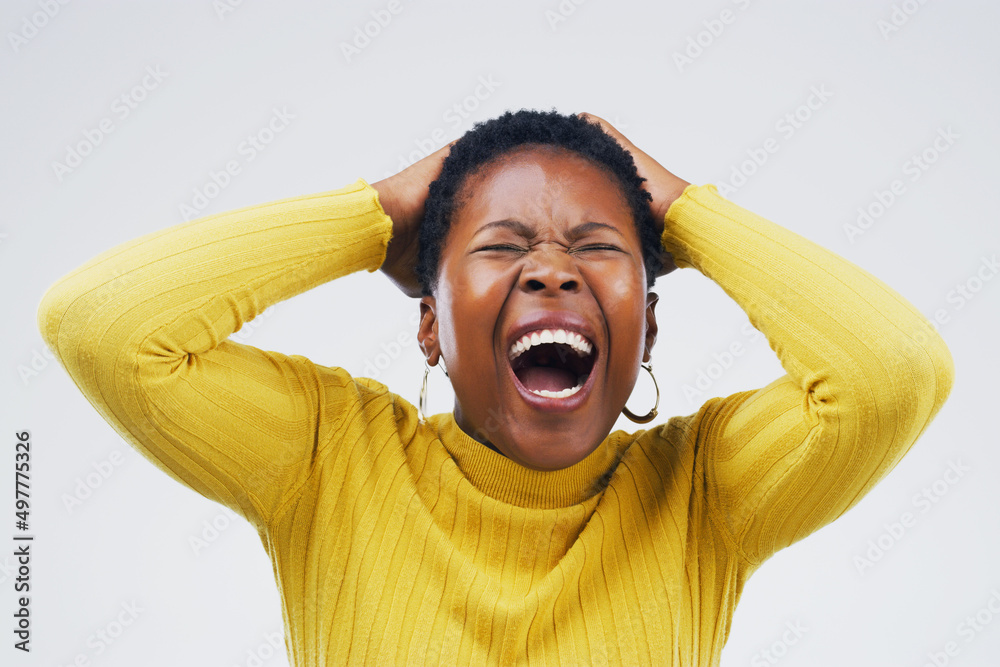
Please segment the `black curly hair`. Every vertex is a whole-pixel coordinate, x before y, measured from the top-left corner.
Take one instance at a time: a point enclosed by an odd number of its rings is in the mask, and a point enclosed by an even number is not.
[[[487,164],[527,144],[549,145],[569,150],[589,160],[618,181],[624,199],[632,213],[641,245],[648,288],[652,288],[657,274],[662,267],[661,242],[650,209],[651,195],[640,186],[645,179],[640,177],[631,154],[597,124],[575,115],[563,115],[556,112],[523,109],[516,112],[507,111],[499,117],[478,123],[455,143],[444,161],[438,178],[430,184],[420,231],[418,264],[416,270],[424,296],[431,296],[437,288],[437,275],[441,253],[454,214],[461,202],[456,199],[467,179],[478,172]]]

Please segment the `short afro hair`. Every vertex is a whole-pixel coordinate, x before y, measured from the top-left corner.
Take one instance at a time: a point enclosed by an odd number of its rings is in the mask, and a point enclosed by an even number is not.
[[[500,117],[477,123],[452,146],[437,179],[430,184],[419,234],[419,253],[416,271],[424,296],[431,296],[436,289],[440,256],[455,212],[461,204],[457,198],[467,180],[488,163],[503,157],[528,144],[539,144],[559,147],[576,153],[603,169],[617,180],[624,200],[631,211],[641,245],[648,288],[652,288],[657,274],[663,266],[661,258],[662,246],[650,208],[652,197],[641,185],[645,179],[640,177],[631,154],[597,124],[575,115],[563,115],[556,112],[523,109],[516,112],[507,111]]]

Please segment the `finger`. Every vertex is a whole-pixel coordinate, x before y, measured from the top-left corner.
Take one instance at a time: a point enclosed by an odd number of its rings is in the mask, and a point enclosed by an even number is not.
[[[604,119],[589,113],[583,112],[578,115],[591,122],[596,122],[607,134],[611,136],[623,147],[630,152],[633,152],[634,146],[626,137],[609,122]]]

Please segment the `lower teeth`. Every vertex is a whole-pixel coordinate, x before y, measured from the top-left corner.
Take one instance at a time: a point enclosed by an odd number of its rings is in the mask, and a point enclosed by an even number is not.
[[[548,390],[528,390],[533,393],[540,396],[556,398],[563,398],[571,396],[577,393],[582,387],[584,383],[584,379],[580,378],[577,385],[575,387],[569,388],[555,392]]]

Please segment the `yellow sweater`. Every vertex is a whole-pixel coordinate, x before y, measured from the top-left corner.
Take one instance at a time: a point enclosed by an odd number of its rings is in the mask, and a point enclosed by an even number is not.
[[[346,188],[213,215],[147,235],[104,253],[50,287],[39,308],[39,325],[45,340],[92,405],[142,454],[181,483],[241,514],[256,527],[273,564],[282,602],[291,664],[630,664],[717,665],[744,582],[767,557],[842,515],[899,461],[941,408],[953,384],[953,363],[946,345],[914,307],[876,278],[836,255],[720,197],[713,186],[690,186],[669,210],[662,241],[681,267],[693,267],[721,285],[766,336],[788,374],[757,390],[709,400],[696,412],[635,433],[614,432],[586,460],[561,471],[527,470],[473,440],[445,413],[418,424],[415,407],[374,380],[351,376],[344,370],[226,340],[267,307],[339,276],[380,267],[392,229],[373,188],[361,179]],[[327,316],[333,326],[358,326]]]

